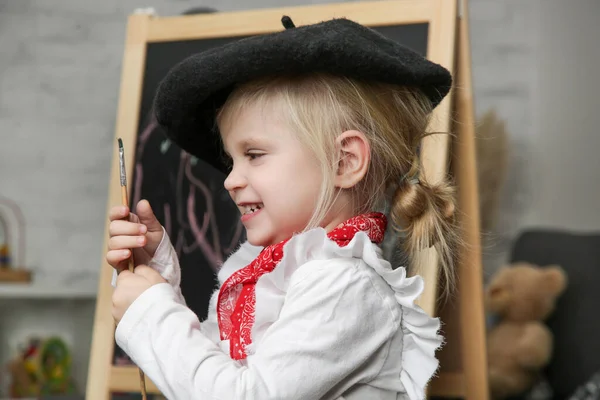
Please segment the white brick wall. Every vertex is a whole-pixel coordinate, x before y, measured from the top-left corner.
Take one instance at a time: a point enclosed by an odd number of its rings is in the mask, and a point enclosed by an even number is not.
[[[536,77],[535,63],[537,40],[539,3],[534,0],[470,0],[470,19],[473,75],[476,112],[479,116],[490,109],[494,109],[505,122],[510,133],[510,155],[508,176],[500,207],[501,218],[495,231],[485,236],[484,243],[483,256],[487,277],[505,261],[510,242],[522,227],[524,218],[528,212],[530,199],[531,164],[528,160],[531,149],[531,143],[534,127],[532,120],[532,115]]]

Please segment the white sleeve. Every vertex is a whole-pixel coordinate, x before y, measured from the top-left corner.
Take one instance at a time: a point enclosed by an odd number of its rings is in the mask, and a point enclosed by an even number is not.
[[[160,273],[161,276],[171,285],[177,296],[177,301],[184,305],[186,304],[180,288],[181,276],[181,270],[177,254],[172,244],[168,235],[163,226],[163,236],[157,248],[153,257],[148,264],[148,266]],[[112,286],[116,287],[117,272],[113,269]]]
[[[357,268],[358,261],[354,263],[331,261],[312,261],[299,268],[311,268],[309,273],[293,276],[278,320],[269,327],[254,353],[247,358],[247,367],[229,357],[218,345],[206,337],[195,314],[177,301],[177,295],[168,284],[155,285],[142,294],[127,310],[116,331],[117,343],[157,386],[164,396],[170,399],[290,399],[324,399],[345,380],[367,362],[391,337],[396,330],[391,313],[367,275]]]
[[[149,266],[159,272],[164,279],[168,282],[174,291],[178,302],[183,305],[186,305],[186,302],[181,291],[180,285],[181,279],[181,270],[177,254],[165,230],[163,238],[157,249],[153,258],[149,263]],[[217,320],[216,309],[216,303],[218,299],[218,294],[219,290],[217,288],[213,293],[210,299],[207,317],[201,324],[202,330],[211,341],[218,343],[220,339]]]
[[[163,226],[163,237],[155,253],[148,266],[159,272],[162,277],[169,283],[177,295],[178,301],[185,306],[186,303],[180,288],[181,278],[181,270],[178,257],[176,252],[166,231]]]

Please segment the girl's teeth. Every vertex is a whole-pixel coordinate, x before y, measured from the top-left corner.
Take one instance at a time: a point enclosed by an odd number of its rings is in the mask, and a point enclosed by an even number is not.
[[[245,213],[248,214],[252,213],[262,208],[261,207],[260,205],[253,205],[251,206],[246,206],[246,210]]]

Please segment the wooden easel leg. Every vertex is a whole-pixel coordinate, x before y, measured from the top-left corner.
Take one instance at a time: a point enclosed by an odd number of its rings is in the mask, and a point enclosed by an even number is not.
[[[138,116],[141,94],[146,52],[146,43],[148,22],[151,16],[147,14],[135,14],[130,16],[128,21],[119,99],[119,105],[115,138],[123,138],[129,153],[126,155],[128,176],[132,176],[135,145],[127,145],[133,143],[138,127]],[[114,337],[115,326],[111,311],[111,301],[113,289],[111,285],[112,275],[112,269],[103,258],[96,301],[96,307],[85,400],[108,400],[111,396],[111,369],[115,346]],[[113,161],[111,169],[107,214],[110,207],[121,203],[121,192],[118,162],[118,151],[115,146],[113,153]],[[108,219],[105,223],[103,250],[108,248],[109,225]]]
[[[460,190],[458,196],[459,208],[461,212],[463,234],[468,246],[460,256],[459,269],[459,301],[462,350],[462,362],[465,400],[487,400],[489,396],[487,368],[487,355],[485,335],[485,317],[483,303],[483,287],[480,242],[479,204],[477,182],[477,172],[475,137],[475,122],[472,92],[470,46],[468,23],[468,7],[467,0],[461,0],[462,14],[458,25],[457,58],[457,85],[455,101],[457,114],[458,136],[454,150],[454,156],[457,161],[456,175],[457,183]]]

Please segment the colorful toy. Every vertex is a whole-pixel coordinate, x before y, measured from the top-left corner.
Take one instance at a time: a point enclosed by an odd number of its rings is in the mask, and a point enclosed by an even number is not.
[[[31,338],[20,355],[9,364],[9,370],[13,377],[10,390],[11,396],[15,398],[37,395],[73,394],[75,390],[71,377],[71,355],[63,340],[57,337],[51,337],[43,340],[38,338]]]

